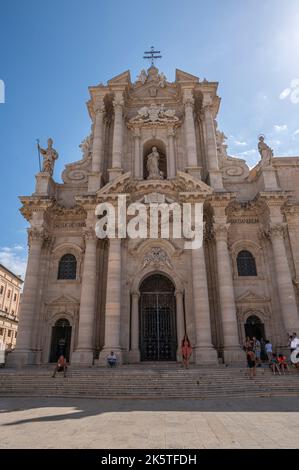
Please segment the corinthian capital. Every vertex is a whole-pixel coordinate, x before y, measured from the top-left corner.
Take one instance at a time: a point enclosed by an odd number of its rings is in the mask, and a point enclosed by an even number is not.
[[[104,114],[105,110],[105,106],[103,102],[102,101],[98,103],[95,106],[94,110],[96,115],[101,114],[101,113]]]
[[[41,243],[48,238],[48,234],[46,232],[43,228],[39,228],[33,227],[29,229],[28,230],[28,242],[29,246],[30,246],[35,243]]]
[[[228,231],[230,224],[228,223],[214,223],[213,226],[213,233],[216,240],[223,240],[227,241]]]
[[[115,110],[122,110],[123,106],[124,106],[124,102],[123,95],[121,94],[116,94],[114,99],[113,101],[113,105]]]
[[[184,103],[185,108],[191,107],[192,109],[194,106],[194,98],[191,96],[185,96],[183,100],[183,105]]]
[[[286,229],[286,223],[283,223],[279,224],[270,224],[270,228],[269,230],[271,238],[271,239],[278,238],[284,238]]]
[[[96,234],[94,229],[90,227],[91,228],[86,228],[83,232],[83,236],[85,240],[85,242],[92,241],[96,241],[97,239]]]

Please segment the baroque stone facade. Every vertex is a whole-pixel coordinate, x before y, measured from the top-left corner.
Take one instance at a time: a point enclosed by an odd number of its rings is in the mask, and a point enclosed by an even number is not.
[[[19,316],[19,311],[21,292],[23,281],[20,277],[4,266],[0,263],[0,346],[6,349],[14,349],[16,344]]]
[[[241,346],[246,333],[269,338],[277,351],[286,348],[288,332],[299,331],[298,301],[299,265],[299,157],[276,157],[264,142],[259,143],[262,159],[251,171],[245,161],[228,155],[224,132],[218,131],[216,119],[220,103],[217,93],[218,83],[200,79],[180,70],[176,71],[175,82],[171,83],[153,65],[133,83],[128,71],[101,85],[89,87],[90,99],[87,105],[92,124],[90,135],[80,145],[83,153],[82,160],[67,165],[62,175],[63,184],[55,183],[51,176],[57,152],[50,148],[49,168],[36,175],[36,191],[30,196],[21,197],[23,215],[29,222],[29,258],[23,296],[17,348],[8,360],[17,365],[46,363],[54,360],[62,349],[72,364],[104,364],[106,355],[113,349],[122,363],[154,360],[180,360],[180,343],[186,331],[194,348],[193,361],[199,364],[237,361],[244,357]],[[127,202],[203,202],[205,227],[203,248],[186,251],[183,239],[121,239],[101,240],[95,236],[95,209],[98,203],[105,201],[114,204],[119,193],[127,195]]]

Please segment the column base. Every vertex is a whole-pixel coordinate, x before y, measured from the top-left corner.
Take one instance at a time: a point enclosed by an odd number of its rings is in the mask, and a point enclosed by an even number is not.
[[[224,348],[223,353],[223,359],[225,364],[229,363],[233,363],[242,362],[246,361],[246,358],[245,353],[241,348],[237,347],[235,348]]]
[[[6,364],[9,367],[13,367],[20,368],[24,367],[28,365],[36,365],[37,363],[36,352],[31,350],[22,350],[18,351],[14,351],[10,353],[7,355]]]
[[[128,352],[128,362],[131,363],[139,363],[140,361],[140,351],[138,350],[132,350]]]
[[[98,172],[90,172],[88,176],[88,193],[94,193],[101,188],[102,184],[102,173]]]
[[[109,182],[122,175],[123,173],[123,169],[119,168],[111,168],[113,169],[108,169],[109,178]]]
[[[222,172],[218,170],[213,170],[215,171],[209,171],[209,176],[208,180],[211,187],[212,187],[216,190],[224,190],[223,185]]]
[[[201,180],[201,167],[186,167],[186,173],[190,174],[191,176],[200,180]]]
[[[93,363],[94,355],[92,350],[82,350],[78,349],[72,353],[71,360],[71,365],[80,365],[89,366],[93,365]]]
[[[217,355],[217,351],[212,347],[195,347],[193,352],[194,356],[193,357],[195,364],[200,365],[206,364],[217,365],[219,364]],[[191,358],[192,360],[192,355]]]
[[[98,363],[99,366],[107,366],[107,357],[110,353],[112,351],[116,354],[117,358],[117,364],[115,365],[119,365],[123,364],[123,351],[119,348],[108,347],[104,347],[100,353]]]

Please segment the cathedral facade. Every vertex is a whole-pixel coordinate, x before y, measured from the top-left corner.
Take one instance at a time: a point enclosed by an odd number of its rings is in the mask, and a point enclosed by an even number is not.
[[[153,65],[146,71],[142,71],[133,84],[128,71],[112,79],[106,84],[89,87],[90,97],[87,106],[91,121],[91,134],[81,144],[82,160],[66,165],[62,175],[63,183],[56,183],[52,178],[54,162],[58,156],[50,138],[47,149],[41,149],[44,164],[41,172],[36,175],[36,187],[33,195],[21,197],[23,215],[30,224],[28,231],[29,256],[21,308],[17,345],[9,360],[14,365],[41,364],[55,361],[62,351],[71,363],[80,365],[103,364],[108,353],[115,351],[121,363],[180,360],[180,343],[187,333],[193,348],[192,360],[197,364],[228,363],[245,359],[241,345],[247,335],[271,340],[275,350],[283,351],[287,345],[288,333],[299,332],[298,297],[299,273],[299,157],[276,157],[261,137],[259,145],[261,161],[250,170],[245,161],[228,155],[224,134],[217,127],[216,119],[220,104],[216,82],[209,82],[177,69],[173,84]],[[145,237],[99,238],[94,231],[97,221],[96,209],[99,203],[108,203],[116,208],[119,195],[126,195],[126,204],[139,203],[146,205],[161,203],[201,203],[203,208],[203,244],[197,249],[186,249],[184,238]]]

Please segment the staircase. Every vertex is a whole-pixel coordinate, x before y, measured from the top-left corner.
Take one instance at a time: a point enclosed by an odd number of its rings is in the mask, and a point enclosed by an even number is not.
[[[179,364],[148,364],[128,365],[113,369],[95,367],[85,368],[77,368],[69,367],[66,379],[62,373],[57,373],[56,378],[51,378],[53,367],[28,367],[22,370],[8,369],[0,370],[0,396],[60,397],[110,399],[198,399],[239,397],[248,398],[252,397],[287,396],[299,396],[299,370],[292,370],[284,376],[273,375],[267,366],[257,369],[257,376],[252,381],[248,377],[248,370],[243,366],[226,367],[222,365],[218,367],[204,367],[192,366],[187,370],[181,368]]]

